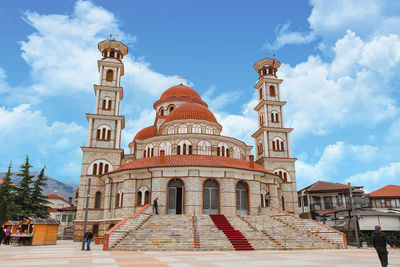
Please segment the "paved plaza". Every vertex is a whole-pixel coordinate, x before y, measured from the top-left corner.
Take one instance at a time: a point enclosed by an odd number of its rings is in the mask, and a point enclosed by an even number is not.
[[[132,266],[159,267],[163,266],[180,267],[203,266],[255,267],[262,266],[357,266],[361,267],[372,266],[381,266],[374,249],[321,250],[285,251],[217,251],[201,252],[189,251],[189,252],[177,251],[103,251],[101,246],[93,244],[91,251],[80,251],[80,243],[69,241],[59,241],[57,245],[24,247],[0,245],[0,266],[94,266],[98,267],[103,266]],[[390,249],[389,254],[389,266],[400,266],[400,249]]]

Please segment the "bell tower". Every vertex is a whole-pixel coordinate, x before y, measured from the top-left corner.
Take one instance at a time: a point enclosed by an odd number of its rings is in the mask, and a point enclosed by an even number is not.
[[[124,116],[119,116],[120,102],[123,98],[123,89],[120,85],[121,78],[124,74],[124,65],[121,60],[128,52],[127,46],[122,43],[115,40],[103,40],[98,45],[98,49],[101,53],[102,59],[97,61],[99,76],[98,84],[94,84],[95,102],[95,106],[94,113],[87,113],[86,115],[88,122],[88,133],[86,146],[81,147],[83,154],[79,192],[77,216],[75,222],[75,228],[74,241],[81,240],[83,233],[84,208],[86,203],[86,195],[89,178],[91,181],[89,202],[88,227],[96,226],[102,228],[98,223],[98,218],[109,218],[109,210],[112,194],[111,189],[105,186],[107,178],[100,178],[100,176],[109,172],[119,167],[124,155],[124,150],[120,148],[121,142],[121,132],[124,127]]]
[[[257,83],[254,87],[258,92],[258,103],[254,109],[258,114],[258,129],[252,136],[255,140],[256,162],[261,165],[266,169],[271,171],[280,176],[283,182],[280,188],[281,201],[281,208],[286,211],[294,213],[297,208],[297,191],[295,171],[295,164],[296,158],[291,158],[290,133],[293,129],[284,127],[283,106],[287,103],[280,100],[280,85],[283,80],[277,78],[277,72],[280,66],[280,62],[276,59],[266,58],[255,63],[254,68],[259,75]]]

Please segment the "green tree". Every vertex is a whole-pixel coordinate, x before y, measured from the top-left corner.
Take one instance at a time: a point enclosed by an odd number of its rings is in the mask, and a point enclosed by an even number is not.
[[[23,207],[18,215],[19,219],[27,218],[32,215],[33,209],[33,205],[31,195],[32,197],[33,184],[33,180],[34,176],[30,174],[30,170],[33,166],[29,162],[29,158],[30,157],[26,156],[26,160],[24,164],[20,165],[20,172],[16,175],[22,178],[21,179],[18,185],[18,188],[16,196],[16,204],[21,207]]]
[[[7,173],[6,173],[2,184],[0,184],[0,223],[3,223],[5,221],[17,218],[20,212],[20,207],[17,206],[15,202],[15,197],[17,188],[15,186],[12,182],[11,177],[11,170],[12,166],[11,162],[10,162]]]
[[[47,185],[47,179],[45,176],[45,167],[44,167],[33,183],[32,193],[31,197],[32,209],[32,216],[42,218],[48,218],[49,214],[48,210],[50,207],[46,205],[50,203],[47,199],[47,195],[46,197],[43,193],[43,187]]]

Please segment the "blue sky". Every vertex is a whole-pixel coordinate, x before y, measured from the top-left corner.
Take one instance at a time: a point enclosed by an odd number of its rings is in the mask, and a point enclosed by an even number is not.
[[[50,1],[7,1],[0,6],[2,60],[0,66],[0,171],[6,171],[9,161],[13,162],[15,171],[27,153],[37,171],[46,164],[48,176],[70,184],[79,183],[81,157],[80,146],[85,145],[88,125],[84,113],[95,111],[93,85],[98,79],[96,62],[100,57],[96,44],[112,33],[129,46],[129,55],[125,57],[124,96],[121,106],[121,114],[125,115],[126,127],[123,133],[123,145],[125,149],[137,131],[153,123],[154,115],[152,104],[164,90],[180,82],[179,76],[201,94],[224,128],[223,134],[243,140],[250,145],[255,145],[250,135],[258,128],[255,110],[256,93],[253,87],[258,76],[252,68],[253,64],[267,55],[274,54],[283,63],[277,75],[284,80],[282,87],[282,100],[287,102],[284,115],[287,127],[294,127],[291,138],[293,156],[298,158],[296,165],[298,189],[318,180],[364,185],[369,192],[388,184],[400,184],[400,120],[399,116],[400,32],[400,4],[391,1],[292,1]]]

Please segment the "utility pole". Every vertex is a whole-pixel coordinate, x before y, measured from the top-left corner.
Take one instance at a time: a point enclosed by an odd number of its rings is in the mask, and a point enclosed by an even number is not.
[[[360,248],[359,236],[358,229],[357,216],[355,215],[354,204],[353,196],[352,191],[352,186],[350,186],[349,189],[350,197],[351,213],[354,220],[355,238],[356,238],[357,248]]]
[[[86,200],[86,206],[85,213],[84,224],[82,240],[82,245],[81,250],[84,250],[85,245],[85,241],[84,237],[86,233],[87,225],[88,212],[88,208],[90,193],[91,178],[89,178],[88,181],[87,193]]]

